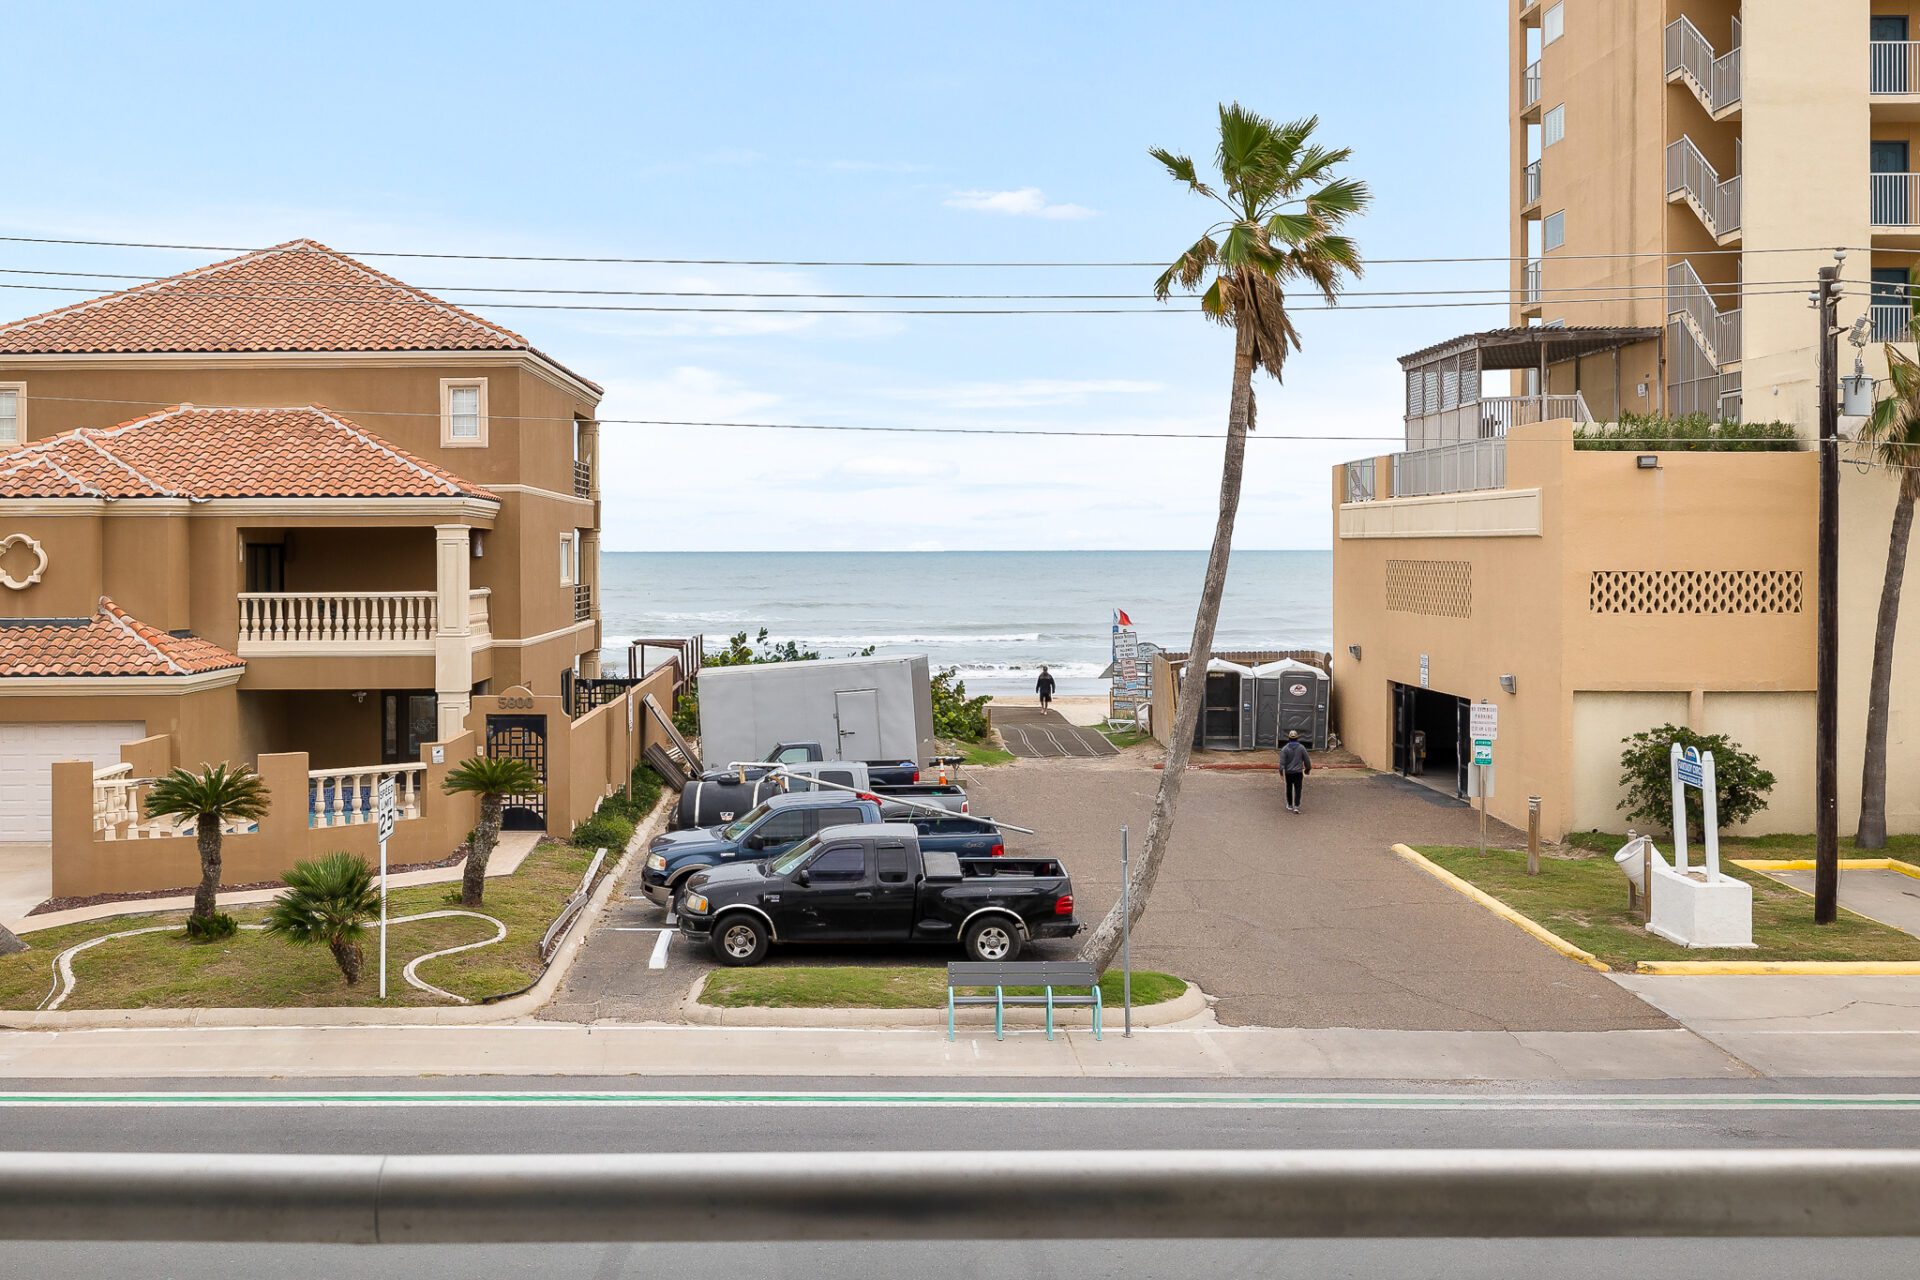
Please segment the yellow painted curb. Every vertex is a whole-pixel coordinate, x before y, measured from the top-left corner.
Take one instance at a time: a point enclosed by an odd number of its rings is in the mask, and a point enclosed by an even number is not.
[[[1920,880],[1920,865],[1889,857],[1885,858],[1848,858],[1838,860],[1839,870],[1887,870]],[[1736,858],[1728,860],[1734,865],[1761,873],[1776,871],[1813,871],[1817,869],[1813,859],[1790,859],[1784,860]]]
[[[1639,961],[1634,971],[1639,974],[1677,976],[1751,976],[1755,975],[1860,976],[1920,976],[1920,961],[1871,961],[1855,962],[1833,961]]]
[[[1392,845],[1395,853],[1561,954],[1592,969],[1602,972],[1610,972],[1610,966],[1489,894],[1436,864],[1405,844]]]

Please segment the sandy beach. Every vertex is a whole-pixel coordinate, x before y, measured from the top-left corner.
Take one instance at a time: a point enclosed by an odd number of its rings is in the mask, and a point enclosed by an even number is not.
[[[1109,710],[1109,698],[1103,695],[1054,696],[1051,706],[1070,722],[1078,725],[1095,726],[1104,724]],[[994,696],[991,706],[1038,706],[1038,698],[1032,695]]]

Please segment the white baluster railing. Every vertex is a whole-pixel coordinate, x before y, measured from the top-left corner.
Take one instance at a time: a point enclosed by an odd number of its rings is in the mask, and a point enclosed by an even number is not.
[[[1902,96],[1920,94],[1920,41],[1874,41],[1871,45],[1871,67],[1870,94],[1877,96]]]
[[[1871,178],[1871,224],[1877,228],[1911,228],[1920,225],[1920,173],[1872,173]]]
[[[376,794],[379,781],[384,777],[394,777],[401,819],[420,817],[421,793],[426,767],[423,763],[309,771],[309,825],[315,827],[336,827],[366,824],[376,821]]]
[[[1735,46],[1724,55],[1716,55],[1713,46],[1691,21],[1683,15],[1665,28],[1666,71],[1669,76],[1681,72],[1710,113],[1718,114],[1741,100],[1741,56],[1738,21],[1734,24]]]
[[[243,644],[372,645],[432,641],[437,627],[437,595],[432,591],[398,592],[240,593],[238,641]]]
[[[1736,174],[1724,182],[1690,137],[1684,135],[1667,147],[1667,184],[1669,196],[1687,195],[1706,228],[1718,238],[1731,234],[1741,228],[1741,177]]]

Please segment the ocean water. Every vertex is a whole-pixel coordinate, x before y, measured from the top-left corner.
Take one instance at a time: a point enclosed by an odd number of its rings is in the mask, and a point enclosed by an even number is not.
[[[706,635],[711,647],[735,633],[767,627],[774,641],[791,639],[826,656],[842,656],[872,644],[881,655],[925,653],[936,667],[956,666],[970,693],[1030,693],[1040,665],[1049,665],[1064,695],[1105,693],[1100,675],[1110,660],[1112,610],[1124,609],[1142,638],[1175,650],[1188,647],[1205,566],[1205,552],[1036,551],[1030,552],[850,553],[603,553],[601,593],[608,670],[624,671],[629,637]],[[1219,649],[1331,648],[1331,552],[1319,551],[1237,551],[1233,557],[1215,645]]]

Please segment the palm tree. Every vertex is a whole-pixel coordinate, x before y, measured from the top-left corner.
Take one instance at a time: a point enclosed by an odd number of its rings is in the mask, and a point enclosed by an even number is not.
[[[1201,291],[1201,314],[1234,330],[1234,361],[1218,515],[1170,740],[1143,849],[1132,869],[1132,917],[1142,916],[1172,836],[1176,808],[1198,720],[1226,576],[1242,479],[1246,439],[1256,420],[1252,376],[1261,369],[1279,382],[1286,357],[1301,344],[1287,309],[1286,286],[1296,282],[1333,304],[1345,279],[1362,270],[1356,245],[1338,229],[1369,202],[1365,183],[1333,175],[1352,153],[1313,143],[1317,117],[1278,125],[1235,104],[1219,108],[1218,189],[1202,182],[1192,159],[1157,148],[1149,153],[1194,193],[1221,205],[1228,215],[1208,228],[1155,282],[1155,295],[1164,300],[1175,289]],[[1121,942],[1121,909],[1117,904],[1091,935],[1081,954],[1104,972]]]
[[[500,834],[505,799],[510,796],[535,794],[541,790],[540,780],[530,764],[517,758],[476,756],[462,762],[448,773],[442,784],[445,792],[474,794],[480,798],[480,813],[463,873],[461,902],[464,907],[477,907],[482,905],[487,864]]]
[[[1860,816],[1854,843],[1861,849],[1881,849],[1886,843],[1887,754],[1894,647],[1916,498],[1920,493],[1920,366],[1890,345],[1885,348],[1893,391],[1878,403],[1857,437],[1876,461],[1898,476],[1898,491],[1889,538],[1889,548],[1876,624],[1867,713]],[[1920,286],[1920,269],[1915,272],[1915,283]],[[1916,303],[1916,319],[1920,319],[1920,303]]]
[[[156,781],[144,801],[147,817],[195,821],[202,878],[195,895],[190,921],[212,921],[222,868],[222,827],[227,821],[235,819],[258,821],[270,809],[270,796],[261,778],[245,765],[230,767],[224,763],[219,765],[204,764],[197,774],[178,767]]]
[[[380,897],[373,875],[364,858],[338,851],[312,862],[298,862],[285,875],[286,890],[272,901],[266,916],[266,930],[299,945],[326,944],[350,986],[358,982],[362,969],[362,951],[359,940],[380,910]]]

